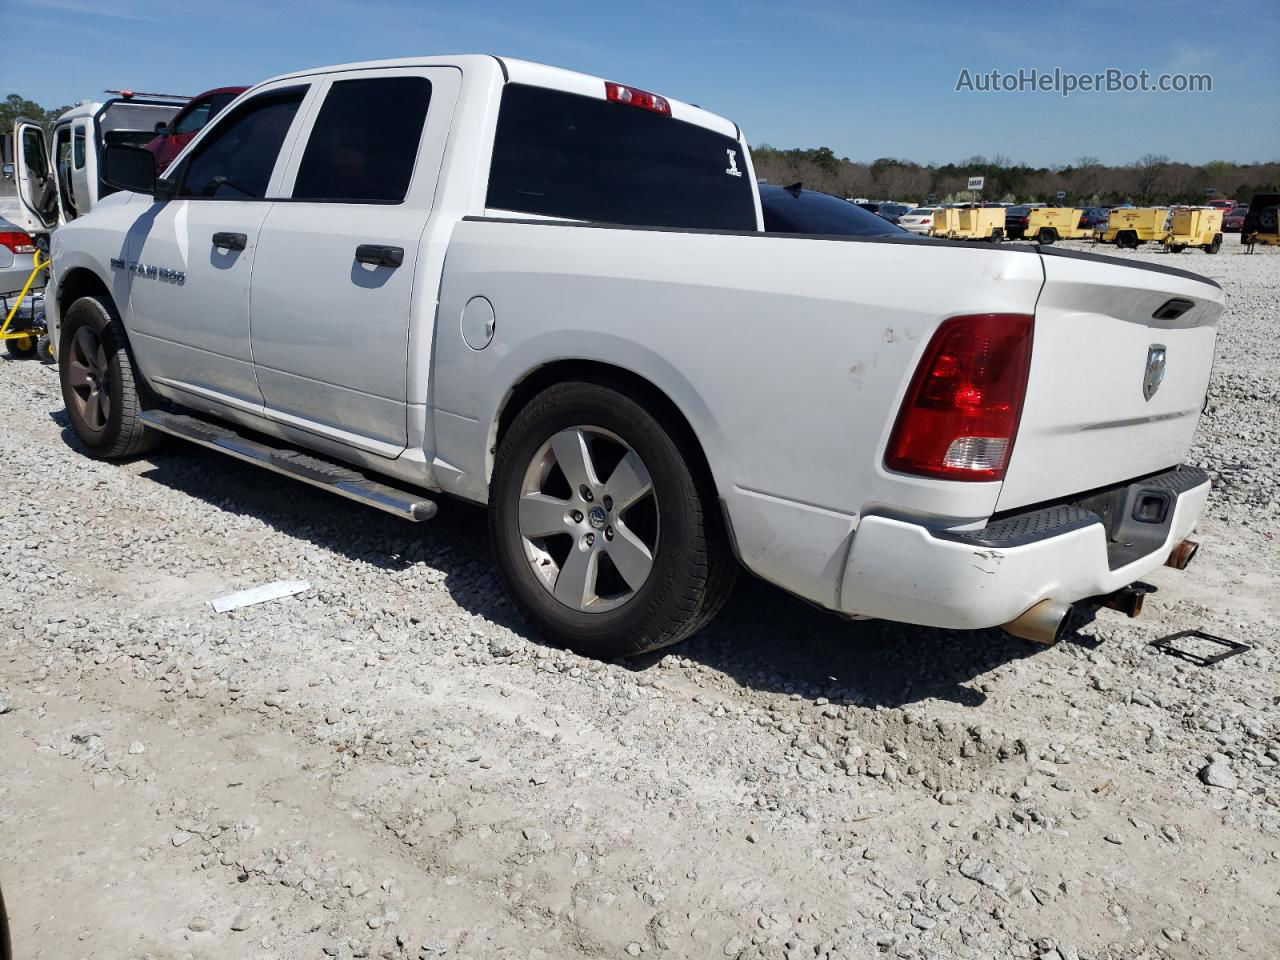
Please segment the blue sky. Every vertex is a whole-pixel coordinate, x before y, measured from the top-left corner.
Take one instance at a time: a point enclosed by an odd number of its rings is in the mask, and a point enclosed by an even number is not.
[[[1280,4],[1275,0],[1236,0],[1214,4],[1184,0],[994,0],[990,2],[711,2],[537,3],[496,0],[486,3],[428,3],[409,0],[208,0],[200,3],[105,0],[2,0],[0,18],[10,55],[0,62],[0,93],[18,92],[48,105],[98,98],[107,86],[193,94],[210,87],[257,80],[306,66],[426,53],[495,52],[577,69],[692,101],[739,122],[753,144],[829,147],[858,161],[890,156],[925,162],[957,160],[980,154],[1039,164],[1067,163],[1086,153],[1115,164],[1155,152],[1196,164],[1210,160],[1269,161],[1280,159]],[[1213,93],[1079,93],[1067,99],[1051,93],[956,93],[959,72],[1017,71],[1021,67],[1093,73],[1112,67],[1161,73],[1204,72],[1213,76]],[[16,58],[14,36],[29,36],[43,56]]]

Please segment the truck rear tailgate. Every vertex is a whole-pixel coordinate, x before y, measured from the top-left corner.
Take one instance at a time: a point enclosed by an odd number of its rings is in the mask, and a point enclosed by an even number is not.
[[[1030,377],[1019,430],[997,506],[998,511],[1048,501],[1128,480],[1182,463],[1195,431],[1212,367],[1217,324],[1223,308],[1222,290],[1210,280],[1184,271],[1116,258],[1043,249],[1045,284],[1036,307]]]

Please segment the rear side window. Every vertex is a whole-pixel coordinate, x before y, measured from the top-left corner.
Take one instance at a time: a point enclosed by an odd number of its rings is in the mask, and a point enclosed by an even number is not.
[[[510,83],[503,92],[488,188],[487,207],[552,217],[643,226],[706,228],[749,231],[757,229],[753,191],[741,145],[733,138],[661,114],[601,99]]]
[[[431,96],[431,82],[423,77],[382,77],[338,81],[332,85],[316,120],[297,174],[292,196],[297,199],[377,203],[398,203],[404,201],[414,169]]]
[[[196,148],[186,165],[181,196],[199,198],[242,199],[264,197],[284,140],[306,91],[306,87],[295,87],[259,95],[244,103],[232,113],[220,118],[216,126]]]

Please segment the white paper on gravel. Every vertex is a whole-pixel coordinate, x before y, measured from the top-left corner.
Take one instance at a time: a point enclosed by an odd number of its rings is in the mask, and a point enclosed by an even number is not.
[[[283,598],[309,590],[311,586],[308,581],[277,581],[230,594],[208,601],[216,612],[220,613],[239,608]]]

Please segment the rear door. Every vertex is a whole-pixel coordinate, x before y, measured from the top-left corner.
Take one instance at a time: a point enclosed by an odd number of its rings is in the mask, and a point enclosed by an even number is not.
[[[284,199],[273,205],[263,226],[254,272],[251,318],[253,357],[268,416],[372,453],[394,458],[407,443],[409,326],[415,298],[434,316],[435,287],[415,291],[413,283],[462,73],[451,66],[335,72],[319,91],[285,179]]]
[[[57,187],[53,175],[44,128],[33,120],[17,119],[14,126],[15,177],[18,200],[17,225],[30,233],[44,232],[56,225],[58,217]]]
[[[131,230],[128,262],[113,265],[132,274],[128,321],[135,348],[149,377],[198,398],[253,412],[261,410],[262,398],[254,374],[249,332],[249,291],[260,232],[278,188],[309,87],[305,82],[284,81],[266,88],[216,120],[172,173],[178,185],[176,199],[137,208],[141,211]]]

